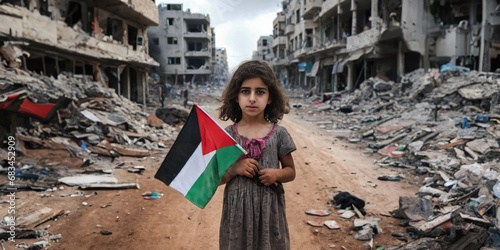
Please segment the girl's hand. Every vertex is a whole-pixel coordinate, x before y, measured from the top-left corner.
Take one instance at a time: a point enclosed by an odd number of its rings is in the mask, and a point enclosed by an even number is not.
[[[270,169],[266,168],[259,171],[258,172],[259,176],[260,174],[259,179],[262,181],[260,182],[266,186],[268,186],[275,183],[277,181],[278,177],[278,171],[279,173],[280,169]]]
[[[255,160],[251,158],[247,158],[239,161],[233,166],[234,168],[234,172],[238,175],[247,176],[245,177],[252,178],[258,173],[259,169],[259,163]]]

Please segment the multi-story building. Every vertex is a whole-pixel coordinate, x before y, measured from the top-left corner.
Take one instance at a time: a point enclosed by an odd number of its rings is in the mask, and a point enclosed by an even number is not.
[[[500,67],[499,49],[500,37],[500,5],[495,0],[456,1],[446,0],[429,2],[423,1],[398,0],[394,1],[369,0],[283,0],[283,12],[278,13],[274,22],[273,43],[272,48],[277,57],[271,62],[289,87],[309,88],[315,86],[321,91],[355,90],[363,80],[376,76],[397,82],[404,74],[419,68],[438,67],[443,64],[450,63],[481,71],[492,71]]]
[[[0,49],[3,56],[9,63],[9,67],[16,67],[55,77],[64,71],[76,75],[87,75],[107,86],[115,89],[117,93],[137,102],[145,104],[147,93],[147,73],[150,67],[160,65],[148,55],[148,42],[147,31],[148,27],[158,25],[158,12],[154,1],[146,0],[130,0],[126,2],[118,0],[94,1],[73,1],[65,0],[57,1],[53,0],[43,1],[20,1],[0,1],[0,41],[4,45]]]
[[[207,14],[191,13],[189,9],[183,12],[182,4],[161,4],[158,6],[159,16],[159,26],[148,29],[150,51],[150,55],[161,64],[160,66],[154,69],[160,76],[161,81],[172,83],[172,85],[190,82],[194,84],[208,82],[212,73],[212,30],[210,26],[210,19]]]
[[[213,70],[214,82],[215,83],[221,85],[223,85],[228,80],[229,74],[227,58],[227,53],[225,48],[217,48],[215,51],[215,57],[214,61],[215,61]]]
[[[257,49],[253,55],[253,59],[259,59],[261,60],[270,61],[274,58],[274,54],[272,50],[271,51],[272,36],[260,36],[260,37],[257,42]]]

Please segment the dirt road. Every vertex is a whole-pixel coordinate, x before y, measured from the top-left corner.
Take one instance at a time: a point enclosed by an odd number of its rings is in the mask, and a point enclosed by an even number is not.
[[[62,215],[55,221],[48,221],[37,228],[48,228],[51,234],[62,234],[62,238],[57,242],[51,241],[51,249],[218,249],[218,233],[222,206],[223,186],[219,187],[218,191],[205,209],[200,209],[184,198],[181,194],[160,182],[153,177],[167,152],[160,152],[151,157],[140,159],[120,159],[126,166],[145,165],[147,169],[142,175],[129,173],[126,169],[115,169],[114,173],[120,182],[138,182],[141,188],[124,190],[98,190],[96,195],[88,197],[60,197],[60,194],[76,193],[77,188],[65,186],[63,190],[54,191],[52,197],[39,198],[40,192],[18,192],[18,205],[16,213],[20,215],[44,206],[67,211],[67,215]],[[338,140],[312,123],[308,123],[297,117],[293,110],[282,122],[294,139],[297,149],[293,154],[297,171],[297,178],[292,182],[284,184],[287,204],[287,215],[290,231],[292,249],[339,249],[343,246],[349,249],[367,249],[362,242],[354,239],[356,232],[352,226],[352,220],[342,219],[328,200],[338,191],[347,191],[367,202],[365,209],[369,216],[381,218],[383,233],[375,236],[373,246],[392,246],[401,243],[390,234],[405,230],[398,226],[399,220],[384,215],[397,208],[399,196],[414,196],[419,186],[415,184],[412,178],[399,182],[386,182],[377,180],[377,176],[391,173],[390,169],[374,166],[374,159],[363,153],[360,145]],[[336,220],[341,226],[341,230],[330,230],[325,227],[312,227],[305,222],[315,219]],[[311,209],[327,209],[333,213],[326,217],[317,217],[308,215],[304,212]],[[147,201],[141,196],[143,192],[157,190],[165,195],[161,198]],[[31,243],[37,241],[29,239],[17,239],[16,244],[22,242]],[[214,107],[205,107],[215,118]],[[101,235],[102,230],[110,231],[112,235]],[[7,249],[13,249],[14,244],[6,243]],[[2,215],[6,209],[6,204],[2,204]],[[223,127],[229,123],[219,122]],[[68,152],[60,151],[63,156]],[[93,192],[85,191],[87,195]]]

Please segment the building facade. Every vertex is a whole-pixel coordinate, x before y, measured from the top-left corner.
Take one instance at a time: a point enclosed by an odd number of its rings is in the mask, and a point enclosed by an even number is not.
[[[219,85],[223,85],[227,82],[229,78],[229,74],[227,58],[227,53],[225,48],[216,48],[215,51],[214,70],[213,68],[214,83]]]
[[[147,96],[147,73],[150,67],[160,65],[149,54],[147,31],[148,27],[158,25],[158,12],[154,1],[146,0],[131,0],[127,2],[116,0],[92,1],[80,1],[58,0],[36,1],[11,0],[0,2],[0,42],[4,43],[0,49],[1,55],[9,62],[9,67],[20,68],[55,77],[62,72],[68,72],[75,75],[88,75],[122,95],[136,102],[145,104]]]
[[[352,91],[359,87],[360,83],[371,77],[377,76],[389,80],[397,81],[405,74],[419,68],[427,69],[449,63],[480,71],[496,71],[500,66],[498,55],[500,40],[500,5],[496,0],[421,1],[399,0],[393,1],[379,0],[285,0],[282,3],[283,11],[278,13],[273,23],[273,34],[272,49],[276,57],[270,61],[281,80],[287,87],[308,89],[315,86],[322,92],[347,90]]]
[[[272,61],[274,57],[274,54],[272,50],[271,51],[272,36],[260,36],[260,37],[257,42],[257,49],[253,54],[253,59],[258,59],[268,61]]]
[[[210,26],[210,19],[207,14],[191,13],[190,10],[183,11],[182,4],[161,4],[158,6],[159,26],[148,29],[150,55],[161,64],[153,70],[159,75],[162,82],[168,82],[173,85],[186,83],[197,84],[209,82],[211,78],[213,66],[212,56],[214,40],[212,34],[213,30]]]

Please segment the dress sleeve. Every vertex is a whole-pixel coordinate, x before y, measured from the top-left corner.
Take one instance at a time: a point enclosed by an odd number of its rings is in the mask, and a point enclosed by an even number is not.
[[[286,155],[296,150],[296,147],[293,140],[291,136],[286,129],[286,128],[279,126],[278,133],[278,155],[279,159],[281,159]]]

